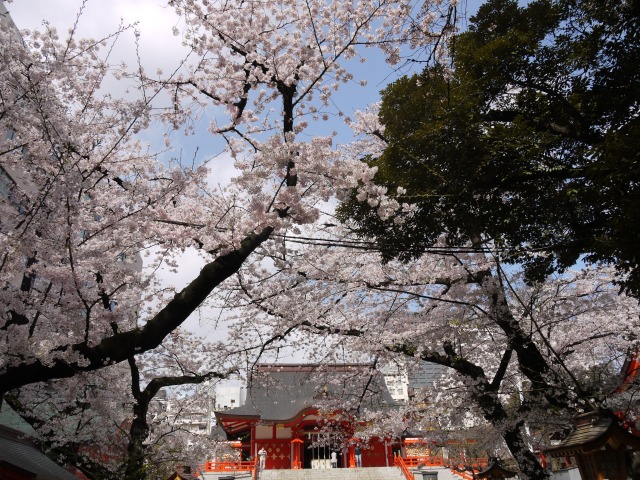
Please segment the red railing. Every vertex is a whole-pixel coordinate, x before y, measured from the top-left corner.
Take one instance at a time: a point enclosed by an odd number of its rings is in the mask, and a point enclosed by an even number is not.
[[[458,466],[461,468],[465,465],[470,466],[477,470],[487,467],[488,463],[487,458],[482,457],[476,458],[466,458],[465,461],[457,461],[450,459],[445,459],[440,456],[429,457],[428,455],[423,457],[407,457],[403,459],[405,463],[408,467],[417,467],[418,465],[431,466],[445,466],[443,467]]]
[[[407,457],[403,459],[404,463],[409,467],[417,467],[418,465],[431,466],[444,466],[445,462],[443,458],[439,456],[432,457]]]
[[[400,467],[404,475],[406,480],[415,480],[414,476],[409,470],[407,465],[403,459],[403,458],[399,456],[395,456],[394,459],[394,465]]]
[[[446,460],[439,456],[431,457],[411,457],[403,458],[399,456],[394,456],[394,465],[400,467],[404,475],[406,480],[415,480],[413,475],[409,468],[414,468],[419,466],[430,467],[446,467],[450,468],[452,472],[462,477],[466,480],[471,480],[474,478],[472,472],[461,472],[462,465],[458,466],[450,460]],[[205,464],[200,466],[201,471],[206,472],[251,472],[251,476],[253,480],[258,480],[258,459],[251,461],[207,461]],[[487,466],[487,458],[478,458],[476,459],[467,459],[467,464],[478,470]]]
[[[467,471],[463,472],[460,472],[456,470],[452,469],[451,468],[451,472],[461,477],[466,480],[473,480],[475,479],[475,475],[474,477],[473,473]]]
[[[256,461],[208,461],[203,465],[201,467],[202,471],[209,472],[225,472],[238,471],[242,472],[251,471],[255,469],[256,465]]]
[[[252,463],[253,467],[252,473],[251,478],[252,476],[252,480],[258,480],[259,476],[259,458],[256,457]]]
[[[451,472],[461,477],[466,480],[472,480],[475,478],[473,472],[469,471],[464,471],[464,468],[472,467],[474,472],[480,471],[488,466],[487,458],[467,458],[465,462],[456,462],[449,459],[445,459],[439,455],[432,457],[395,457],[394,464],[401,467],[407,480],[413,480],[413,474],[410,478],[406,475],[412,475],[408,468],[425,467],[442,467],[449,468]]]

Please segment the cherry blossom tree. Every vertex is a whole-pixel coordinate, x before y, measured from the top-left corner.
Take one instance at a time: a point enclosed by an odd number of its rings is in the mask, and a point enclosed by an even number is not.
[[[117,364],[73,378],[48,381],[45,388],[38,384],[29,385],[5,394],[5,401],[34,428],[38,439],[50,454],[60,461],[74,466],[91,478],[143,478],[168,472],[178,464],[196,465],[207,457],[211,446],[202,435],[183,427],[189,424],[189,417],[195,412],[206,416],[209,411],[210,390],[217,379],[226,378],[236,370],[221,373],[209,370],[213,366],[225,364],[224,349],[192,334],[178,330],[172,332],[159,349],[137,356],[131,356],[126,363]],[[188,387],[206,383],[206,388],[195,390]],[[170,388],[181,386],[181,394],[172,393]],[[162,397],[165,401],[159,398],[161,389],[170,389]]]
[[[127,373],[125,364],[106,367],[98,371],[79,374],[80,378],[53,380],[48,382],[44,388],[39,384],[32,384],[5,394],[4,404],[10,406],[36,431],[33,435],[45,451],[60,464],[72,466],[91,478],[112,478],[126,454],[127,439],[126,427],[130,419],[132,399],[127,390]]]
[[[210,394],[185,390],[177,400],[171,400],[174,411],[163,429],[157,415],[152,417],[153,402],[160,390],[171,387],[206,384],[208,389],[212,389],[213,381],[227,378],[233,373],[238,373],[235,367],[226,372],[212,371],[212,366],[225,365],[226,350],[221,346],[212,344],[187,332],[177,329],[170,334],[161,347],[138,358],[134,354],[127,359],[130,372],[130,389],[133,400],[132,415],[127,444],[127,454],[119,469],[125,479],[148,478],[149,468],[157,468],[159,464],[166,464],[166,456],[175,463],[196,465],[199,460],[206,457],[206,450],[191,448],[198,436],[188,431],[179,436],[183,413],[187,416],[193,412],[193,408],[208,415]],[[158,424],[151,436],[150,427],[151,421]],[[167,448],[170,443],[175,443],[174,448]],[[174,455],[164,455],[169,452]]]
[[[103,40],[78,40],[72,31],[63,41],[52,28],[21,39],[3,30],[1,61],[0,131],[10,132],[0,143],[0,165],[14,181],[0,207],[1,346],[0,395],[31,391],[35,399],[46,382],[65,382],[79,392],[91,376],[130,367],[118,390],[138,408],[126,441],[147,436],[145,401],[169,378],[224,376],[237,363],[227,353],[245,353],[250,360],[295,338],[296,348],[324,361],[351,358],[434,362],[449,368],[449,399],[455,407],[473,405],[479,417],[494,427],[518,462],[524,476],[539,477],[544,474],[528,446],[529,432],[542,432],[542,419],[557,420],[577,410],[607,404],[608,385],[593,381],[594,373],[612,370],[635,340],[627,333],[637,328],[637,306],[611,289],[609,272],[600,269],[554,279],[534,288],[519,281],[518,272],[504,269],[493,247],[448,249],[438,245],[410,265],[381,261],[375,245],[332,225],[324,214],[333,199],[345,199],[353,191],[385,218],[413,212],[372,181],[375,171],[359,160],[385,146],[375,110],[346,119],[363,138],[343,150],[336,147],[333,134],[322,131],[323,117],[335,112],[331,97],[342,84],[355,82],[353,65],[364,58],[365,47],[380,47],[390,63],[397,65],[408,48],[438,57],[446,53],[440,40],[451,28],[452,7],[445,2],[363,1],[358,2],[169,0],[168,4],[185,20],[185,30],[175,32],[191,52],[172,74],[150,77],[140,65],[135,70],[117,69],[109,62],[110,47],[126,28]],[[212,186],[215,158],[188,167],[140,143],[137,134],[161,124],[190,135],[196,123],[210,119],[211,139],[223,139],[239,173],[227,187]],[[170,349],[175,365],[155,372],[153,362],[171,345],[170,336],[197,309],[210,304],[235,310],[227,319],[229,336],[219,347],[225,354],[196,369],[178,349]],[[198,252],[204,267],[179,293],[158,284],[157,273],[165,264],[179,272],[178,254],[190,248]],[[391,429],[429,416],[415,404],[385,417]],[[106,94],[101,87],[114,72],[136,96]],[[131,472],[141,464],[140,443],[131,445]],[[615,319],[603,327],[598,314]]]
[[[12,187],[11,198],[20,198],[19,208],[3,200],[2,302],[4,306],[2,392],[31,383],[72,376],[126,360],[132,355],[155,348],[200,305],[217,286],[243,266],[250,255],[275,233],[318,219],[318,202],[326,201],[339,186],[354,187],[367,171],[339,158],[331,148],[331,137],[315,137],[307,143],[295,139],[306,127],[304,116],[311,118],[327,105],[332,91],[352,77],[339,62],[356,56],[356,46],[379,44],[394,62],[402,43],[419,41],[433,16],[417,15],[422,24],[413,29],[406,27],[416,12],[403,2],[361,2],[353,4],[314,2],[169,2],[186,20],[184,40],[198,60],[181,72],[158,81],[148,78],[141,67],[132,74],[116,69],[116,75],[134,83],[138,96],[132,100],[115,97],[99,89],[115,69],[109,62],[109,46],[123,31],[98,41],[76,39],[73,31],[62,41],[54,29],[34,33],[24,42],[8,31],[3,39],[2,129],[11,133],[2,143],[2,168],[25,179]],[[175,162],[163,162],[135,139],[137,134],[155,120],[154,99],[167,89],[176,100],[159,117],[186,126],[198,107],[224,106],[231,119],[222,126],[211,124],[212,133],[226,138],[240,174],[226,190],[214,191],[205,181],[209,165],[186,168]],[[204,254],[207,262],[200,274],[185,289],[148,311],[147,306],[157,299],[146,271],[139,271],[139,256],[156,247],[157,257],[148,259],[150,265],[166,262],[172,253],[194,245]]]
[[[615,379],[630,349],[636,348],[635,330],[638,325],[638,308],[636,300],[622,296],[614,286],[615,270],[603,267],[579,270],[532,287],[524,284],[521,270],[503,268],[495,251],[470,248],[453,249],[438,245],[412,263],[382,262],[376,243],[349,236],[348,229],[333,238],[289,237],[288,242],[315,243],[294,255],[279,255],[272,260],[277,269],[266,286],[262,276],[238,275],[237,295],[244,298],[245,308],[261,311],[259,323],[270,328],[270,337],[287,336],[292,331],[307,333],[295,344],[317,359],[366,359],[379,366],[395,360],[409,366],[418,361],[428,361],[447,367],[438,389],[418,394],[415,400],[393,414],[372,412],[374,429],[400,432],[407,427],[427,430],[437,416],[443,427],[462,429],[490,424],[518,463],[521,473],[532,479],[546,476],[532,449],[546,439],[545,435],[564,429],[575,412],[612,407],[619,382]],[[230,299],[234,305],[242,305],[242,299]],[[244,309],[238,315],[248,316]]]
[[[303,135],[328,114],[333,92],[354,78],[348,69],[355,60],[364,61],[362,47],[379,46],[392,64],[401,60],[402,46],[422,50],[440,35],[436,22],[443,19],[447,33],[449,4],[429,3],[419,6],[404,1],[320,2],[168,1],[186,21],[181,40],[191,49],[188,58],[176,65],[176,72],[153,79],[140,64],[129,70],[110,60],[114,45],[131,27],[123,26],[108,37],[95,40],[77,39],[75,25],[63,39],[52,27],[22,35],[3,27],[0,40],[0,131],[5,132],[0,142],[3,194],[0,203],[0,304],[0,396],[30,405],[44,394],[44,385],[67,389],[66,403],[79,415],[89,414],[81,407],[95,376],[104,373],[103,387],[117,377],[117,395],[141,409],[133,415],[141,433],[122,437],[142,439],[146,434],[144,403],[169,378],[184,377],[185,372],[152,375],[143,354],[159,355],[173,332],[233,275],[244,269],[270,276],[260,263],[283,249],[282,234],[319,221],[322,206],[337,192],[353,188],[373,177],[370,168],[338,153],[332,144],[332,135]],[[190,135],[192,122],[204,121],[204,110],[217,116],[209,128],[212,138],[223,138],[239,173],[229,186],[215,187],[208,181],[216,163],[205,159],[189,166],[139,141],[141,133],[162,130],[164,124]],[[196,249],[204,262],[201,272],[177,293],[157,283],[161,266],[180,269],[175,258],[186,249]],[[224,375],[234,363],[222,355],[218,363],[188,372],[199,378]],[[113,76],[129,90],[121,95],[106,89]],[[129,385],[116,374],[127,361],[134,381]],[[271,340],[267,338],[259,346],[241,347],[244,352],[264,349]],[[173,351],[179,364],[186,364],[181,352]],[[101,420],[119,424],[118,416]],[[67,407],[60,403],[55,410],[64,413]]]

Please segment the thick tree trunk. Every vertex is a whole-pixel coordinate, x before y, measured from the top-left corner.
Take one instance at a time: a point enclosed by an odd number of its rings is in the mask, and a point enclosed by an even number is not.
[[[146,398],[135,403],[133,410],[134,415],[130,431],[129,441],[127,447],[127,458],[124,466],[125,478],[128,480],[143,480],[146,478],[145,467],[145,450],[144,441],[148,438],[149,428],[147,418],[149,403],[150,399]]]
[[[588,412],[592,407],[580,384],[574,379],[568,369],[564,371],[575,381],[570,385],[566,385],[565,380],[561,379],[551,367],[550,361],[556,361],[563,368],[562,360],[558,357],[551,358],[544,355],[532,338],[535,333],[528,333],[522,329],[522,325],[513,315],[508,303],[504,288],[500,278],[493,277],[484,285],[491,300],[491,308],[490,317],[504,333],[510,346],[516,353],[519,371],[531,382],[531,390],[537,393],[541,402],[546,401],[552,406],[574,412],[577,405]],[[565,392],[572,391],[571,397]]]
[[[496,393],[494,386],[486,382],[478,382],[473,397],[483,413],[485,419],[491,423],[497,430],[501,432],[506,445],[517,463],[521,478],[529,479],[542,480],[547,479],[548,476],[533,453],[529,448],[522,433],[523,422],[514,422],[508,416]]]
[[[507,428],[503,433],[503,437],[508,448],[511,453],[516,460],[520,473],[520,478],[524,479],[539,480],[545,480],[550,477],[545,471],[536,457],[527,446],[521,430],[523,424],[519,423],[511,427]]]
[[[548,479],[548,476],[533,453],[529,448],[522,433],[523,422],[514,422],[509,417],[498,397],[496,385],[492,383],[488,383],[484,377],[477,377],[473,375],[468,375],[477,382],[472,396],[483,413],[485,419],[491,423],[498,431],[502,432],[502,436],[510,452],[516,461],[521,477],[525,479],[542,480]]]
[[[421,356],[423,360],[433,362],[453,369],[462,376],[474,381],[471,393],[471,398],[478,407],[484,418],[500,432],[510,452],[517,462],[520,473],[523,478],[539,480],[547,480],[548,476],[533,453],[528,447],[521,430],[523,423],[510,419],[499,398],[499,387],[511,358],[511,348],[505,351],[493,381],[489,382],[483,368],[459,356],[449,342],[444,342],[443,347],[445,356],[434,352],[430,354],[426,353]]]
[[[160,390],[165,387],[189,384],[199,384],[212,378],[227,378],[229,373],[219,373],[211,372],[201,375],[190,375],[157,377],[150,381],[144,390],[140,391],[140,375],[134,358],[130,357],[129,362],[132,379],[132,392],[135,399],[133,410],[133,418],[129,433],[129,441],[127,447],[127,457],[121,470],[125,473],[124,478],[128,480],[143,480],[147,479],[146,448],[144,444],[149,435],[148,414],[150,403]]]
[[[202,269],[199,275],[148,322],[142,327],[109,336],[93,347],[83,343],[69,345],[68,349],[81,355],[80,361],[55,360],[49,363],[36,362],[9,366],[0,373],[0,396],[8,391],[29,384],[59,378],[69,378],[81,371],[92,371],[102,368],[106,365],[118,363],[126,360],[132,355],[139,354],[157,347],[169,333],[182,324],[202,303],[216,287],[239,270],[251,253],[270,237],[274,227],[266,227],[259,233],[253,233],[246,236],[239,248],[216,258]]]
[[[129,433],[129,442],[127,446],[127,458],[123,469],[127,480],[145,480],[146,476],[145,459],[146,459],[144,442],[149,435],[149,424],[147,421],[147,415],[149,411],[149,403],[153,397],[144,394],[141,399],[136,402],[133,407],[133,419]]]

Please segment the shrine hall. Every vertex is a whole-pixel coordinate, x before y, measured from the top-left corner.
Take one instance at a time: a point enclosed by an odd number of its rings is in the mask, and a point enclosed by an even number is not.
[[[309,365],[283,365],[264,364],[258,365],[248,383],[246,403],[241,406],[230,410],[215,412],[217,423],[234,447],[241,450],[241,460],[256,460],[262,448],[266,451],[266,469],[316,469],[331,468],[331,458],[334,451],[338,468],[356,467],[355,448],[360,448],[363,467],[394,466],[394,454],[399,454],[400,445],[383,438],[369,438],[363,443],[357,435],[365,426],[358,418],[358,412],[364,409],[378,409],[392,408],[394,403],[382,377],[367,364]]]

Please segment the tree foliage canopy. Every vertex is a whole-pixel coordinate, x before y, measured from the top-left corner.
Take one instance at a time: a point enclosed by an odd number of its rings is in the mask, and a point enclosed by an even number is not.
[[[140,64],[134,71],[112,65],[101,41],[76,40],[73,28],[63,41],[51,27],[24,40],[0,29],[0,134],[0,171],[15,177],[0,199],[0,395],[36,426],[47,443],[60,446],[57,455],[76,453],[75,439],[104,438],[107,426],[131,424],[119,443],[129,460],[111,468],[125,478],[141,478],[153,457],[144,439],[163,437],[171,430],[149,430],[150,400],[161,387],[222,377],[288,345],[321,363],[374,360],[372,371],[385,363],[434,362],[449,370],[449,390],[438,408],[418,399],[403,410],[373,412],[361,407],[362,397],[326,410],[356,411],[373,429],[358,435],[385,437],[414,421],[441,409],[462,429],[471,404],[476,418],[490,424],[527,476],[540,478],[542,469],[528,445],[525,425],[558,424],[577,409],[610,404],[611,384],[589,380],[607,376],[635,345],[638,302],[613,292],[609,270],[602,265],[527,287],[490,252],[469,251],[487,241],[506,249],[512,262],[529,262],[531,277],[572,264],[581,253],[615,261],[624,270],[635,226],[625,231],[629,249],[605,240],[617,238],[633,204],[622,204],[621,185],[633,193],[634,109],[632,58],[615,45],[634,49],[633,5],[625,4],[589,14],[587,3],[535,2],[523,9],[510,2],[490,2],[482,8],[470,31],[451,42],[454,67],[433,66],[386,89],[380,117],[386,129],[377,128],[378,114],[358,112],[350,123],[355,132],[375,135],[342,148],[334,146],[335,135],[319,136],[309,125],[332,113],[333,91],[354,78],[351,61],[359,59],[363,46],[380,47],[392,65],[408,47],[439,54],[431,39],[443,37],[456,2],[288,0],[255,1],[168,0],[184,23],[182,38],[191,58],[169,75],[149,78]],[[208,130],[234,160],[237,176],[226,186],[214,186],[216,158],[188,168],[178,160],[168,162],[140,144],[138,135],[157,123],[190,135],[205,112],[214,112]],[[193,313],[212,306],[223,313],[224,339],[209,347],[198,341],[199,356],[178,329]],[[357,200],[342,208],[358,220],[361,234],[373,233],[384,247],[387,263],[381,262],[376,243],[353,238],[351,227],[327,223],[324,208],[333,197],[344,198],[355,188]],[[203,265],[182,290],[165,289],[159,279],[162,266],[185,270],[178,256],[188,249]],[[102,89],[112,74],[129,82],[138,97],[104,95]],[[627,102],[625,107],[605,97],[614,84]],[[132,410],[111,416],[112,405],[125,404]],[[83,429],[66,430],[70,418],[77,418]],[[118,380],[112,396],[99,395],[114,384]],[[410,265],[388,260],[416,258]],[[600,70],[605,57],[614,65]],[[439,254],[422,253],[434,245]]]
[[[540,280],[553,271],[562,271],[579,260],[614,262],[620,272],[629,274],[623,285],[636,296],[640,293],[640,273],[637,255],[640,219],[638,205],[640,78],[636,64],[640,54],[640,1],[602,1],[536,0],[521,8],[514,0],[490,0],[479,9],[468,30],[452,39],[452,66],[430,66],[420,74],[402,78],[384,90],[380,115],[386,147],[383,154],[368,161],[378,168],[376,183],[387,186],[390,195],[413,206],[409,214],[380,219],[375,204],[353,201],[342,207],[342,214],[357,219],[362,233],[375,235],[385,250],[386,257],[413,258],[443,235],[451,246],[489,241],[504,249],[507,261],[525,263],[530,280]]]
[[[100,388],[83,389],[95,374],[129,364],[130,382],[119,381],[117,395],[132,407],[133,419],[127,435],[127,458],[119,470],[128,480],[144,474],[149,401],[161,387],[226,376],[243,356],[268,349],[273,339],[261,337],[256,345],[245,342],[234,352],[232,342],[219,339],[215,349],[198,349],[208,354],[193,365],[194,353],[171,339],[191,314],[212,304],[231,279],[245,269],[270,277],[271,273],[256,264],[282,250],[276,238],[318,221],[322,204],[341,188],[352,189],[367,173],[368,167],[335,154],[331,133],[305,141],[308,124],[328,115],[332,93],[354,77],[347,67],[364,45],[381,48],[389,62],[397,62],[401,45],[424,50],[431,40],[423,32],[439,30],[428,8],[407,0],[363,0],[355,3],[318,0],[247,1],[167,0],[165,4],[181,19],[184,56],[165,74],[147,75],[140,56],[131,68],[113,59],[116,43],[134,27],[123,26],[99,40],[80,39],[77,27],[86,2],[81,2],[78,19],[64,35],[46,22],[41,31],[19,33],[2,7],[0,42],[0,406],[6,399],[34,424],[47,442],[72,448],[81,434],[55,428],[51,437],[44,420],[50,411],[34,411],[43,398],[62,399],[56,411],[84,414],[100,408]],[[193,139],[210,153],[220,142],[236,176],[228,185],[214,185],[219,172],[219,158],[198,158],[188,167],[179,158],[167,159],[174,140],[171,130],[193,136],[196,124],[207,122],[210,137]],[[187,250],[197,257],[201,267],[180,291],[165,286],[162,268],[168,265],[174,273],[187,267],[176,259]],[[83,420],[85,438],[103,438],[107,431]],[[162,132],[162,147],[143,145],[145,136]],[[240,332],[255,328],[252,317],[238,321]]]

